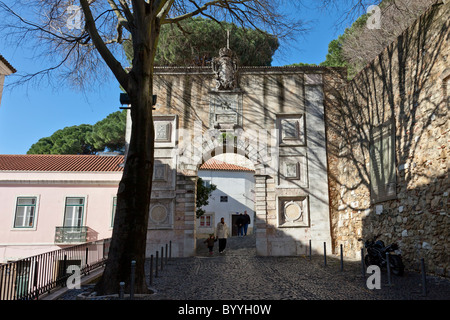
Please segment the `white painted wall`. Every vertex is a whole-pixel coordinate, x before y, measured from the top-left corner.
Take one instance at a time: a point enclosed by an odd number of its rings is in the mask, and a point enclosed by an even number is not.
[[[246,210],[250,216],[251,220],[248,230],[248,234],[252,233],[254,222],[254,176],[253,172],[228,171],[204,170],[198,170],[198,176],[204,180],[216,185],[217,189],[211,194],[208,205],[203,207],[207,214],[212,214],[211,228],[201,227],[199,218],[197,221],[197,237],[201,238],[205,238],[209,233],[213,233],[218,222],[223,217],[229,228],[231,237],[232,235],[232,216],[238,212],[242,213]],[[228,202],[221,202],[221,196],[228,196]]]

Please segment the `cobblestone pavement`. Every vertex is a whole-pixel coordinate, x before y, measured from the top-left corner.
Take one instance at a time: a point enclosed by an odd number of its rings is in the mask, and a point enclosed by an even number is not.
[[[188,300],[396,300],[450,300],[450,280],[427,276],[427,295],[423,296],[421,284],[422,280],[420,273],[405,271],[405,275],[401,277],[391,276],[391,286],[386,285],[388,281],[386,272],[382,272],[381,289],[368,290],[366,286],[366,280],[362,275],[360,261],[344,261],[344,268],[342,272],[339,258],[327,257],[326,267],[323,256],[303,257],[266,257],[256,256],[255,241],[254,236],[228,238],[227,248],[223,254],[219,254],[216,245],[214,254],[210,256],[201,240],[197,244],[198,252],[197,257],[172,259],[153,280],[152,286],[157,292],[149,299]]]
[[[450,279],[427,276],[427,294],[423,295],[421,274],[406,270],[403,277],[391,276],[391,286],[387,285],[388,280],[385,270],[381,275],[381,289],[367,289],[366,280],[362,275],[361,265],[359,261],[344,261],[344,271],[341,270],[339,257],[328,256],[326,267],[322,256],[278,257],[262,257],[256,255],[254,236],[229,238],[225,252],[219,255],[217,244],[211,257],[201,239],[197,242],[197,256],[186,258],[172,258],[158,273],[158,277],[154,278],[151,287],[156,293],[139,299],[152,300],[450,300]],[[64,300],[74,300],[79,291],[73,290],[59,299]],[[146,270],[149,275],[149,262]]]

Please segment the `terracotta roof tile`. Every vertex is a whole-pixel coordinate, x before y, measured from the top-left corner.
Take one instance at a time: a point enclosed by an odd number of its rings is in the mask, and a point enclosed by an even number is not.
[[[41,171],[64,172],[118,172],[123,171],[123,168],[119,166],[125,160],[123,155],[115,156],[81,155],[0,155],[0,171]]]
[[[226,171],[237,171],[254,172],[254,170],[245,167],[227,163],[214,159],[209,159],[209,160],[204,163],[204,164],[200,166],[199,170],[207,170]]]

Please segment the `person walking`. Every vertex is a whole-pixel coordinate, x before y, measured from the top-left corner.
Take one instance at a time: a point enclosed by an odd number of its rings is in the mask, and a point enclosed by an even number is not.
[[[238,230],[238,236],[241,237],[244,235],[244,227],[245,219],[243,214],[241,213],[240,213],[236,221],[236,225]]]
[[[219,242],[219,253],[223,253],[226,247],[228,234],[228,227],[224,220],[223,216],[217,226],[216,234]]]
[[[248,226],[251,222],[250,216],[248,215],[247,211],[244,211],[244,217],[243,232],[244,234],[242,235],[246,236],[247,234]]]
[[[214,234],[210,234],[209,238],[204,241],[205,244],[206,242],[209,252],[209,254],[212,255],[213,253],[214,244],[217,240],[217,237],[214,237]]]

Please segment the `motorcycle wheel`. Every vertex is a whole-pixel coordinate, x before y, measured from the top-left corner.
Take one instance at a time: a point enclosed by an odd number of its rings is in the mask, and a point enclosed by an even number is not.
[[[389,257],[390,267],[392,271],[393,274],[397,276],[402,276],[404,273],[404,266],[400,256],[394,255],[390,255]]]
[[[376,265],[380,266],[379,265],[378,261],[376,261],[373,259],[372,259],[370,255],[366,255],[364,259],[365,264],[366,268],[367,268],[372,265]]]

